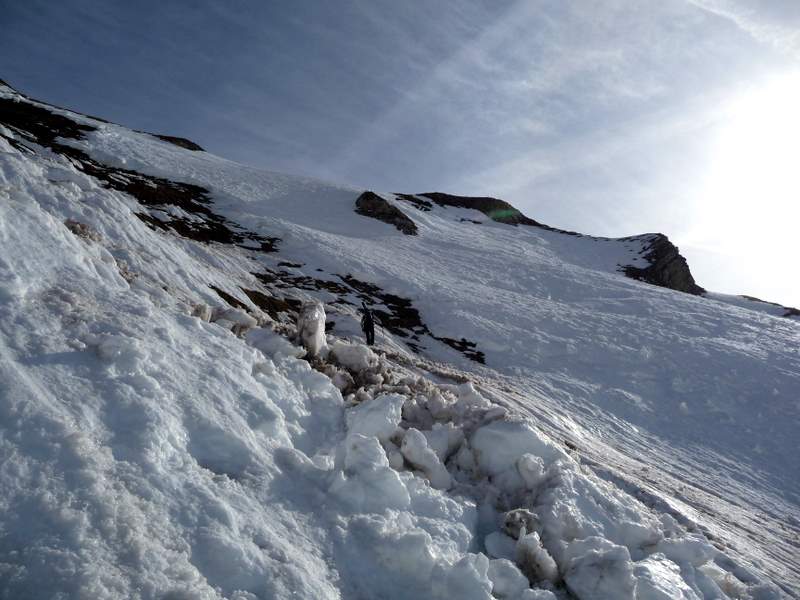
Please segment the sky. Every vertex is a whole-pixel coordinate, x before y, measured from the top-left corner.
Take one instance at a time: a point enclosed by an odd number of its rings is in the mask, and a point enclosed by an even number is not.
[[[414,192],[434,191],[502,197],[533,218],[557,227],[610,237],[662,231],[679,246],[700,285],[717,292],[745,294],[800,307],[797,237],[800,227],[800,65],[800,3],[796,0],[451,0],[437,3],[424,0],[183,1],[160,2],[0,0],[0,77],[27,95],[138,129],[187,137],[214,153],[242,163],[383,191]]]

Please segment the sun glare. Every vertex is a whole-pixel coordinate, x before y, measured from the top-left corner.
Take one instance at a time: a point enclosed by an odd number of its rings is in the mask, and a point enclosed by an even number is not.
[[[710,150],[709,161],[699,191],[691,244],[737,260],[739,267],[764,278],[793,276],[792,271],[786,272],[788,261],[797,254],[796,243],[800,221],[800,72],[769,80],[744,92],[721,109],[717,120],[716,136]],[[800,297],[800,288],[791,295]]]
[[[797,217],[800,197],[800,73],[770,81],[761,87],[749,91],[732,102],[727,110],[715,145],[704,197],[723,235],[746,232],[758,238],[798,224],[788,223],[788,219]],[[754,231],[755,226],[766,230]]]

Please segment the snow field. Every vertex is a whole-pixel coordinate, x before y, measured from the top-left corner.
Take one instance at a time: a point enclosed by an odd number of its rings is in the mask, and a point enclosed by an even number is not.
[[[28,156],[0,138],[0,593],[7,598],[386,598],[780,598],[782,592],[722,544],[613,484],[543,432],[544,420],[520,419],[474,384],[446,384],[325,331],[321,294],[297,292],[307,304],[299,325],[273,322],[242,297],[239,286],[254,287],[252,253],[151,231],[132,214],[141,208],[130,196],[106,189],[46,148]],[[204,153],[190,153],[109,124],[78,145],[103,161],[211,186],[227,217],[281,236],[291,258],[375,282],[390,292],[411,298],[438,332],[478,340],[490,363],[484,370],[442,344],[427,351],[490,378],[493,367],[518,376],[533,408],[543,402],[547,418],[560,418],[593,449],[590,433],[687,471],[719,496],[742,487],[705,477],[708,469],[734,472],[753,493],[734,497],[746,508],[771,495],[771,478],[795,472],[785,459],[793,415],[784,403],[761,400],[792,397],[797,359],[779,346],[795,336],[794,324],[649,288],[611,275],[620,249],[609,241],[587,252],[587,241],[483,222],[469,237],[451,223],[461,212],[411,213],[420,226],[420,240],[386,237],[384,226],[351,214],[354,191],[234,165]],[[685,423],[673,427],[673,404],[690,417],[715,451],[692,463],[682,454]],[[732,424],[747,418],[765,449],[751,458]],[[222,306],[211,284],[243,300],[250,311]],[[648,427],[665,435],[664,450],[643,443]],[[383,335],[383,344],[402,357],[402,342]],[[346,319],[334,331],[349,332]],[[791,498],[792,482],[780,488]]]

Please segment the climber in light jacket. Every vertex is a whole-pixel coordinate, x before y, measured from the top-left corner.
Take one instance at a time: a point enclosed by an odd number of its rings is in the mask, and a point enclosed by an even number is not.
[[[374,344],[374,321],[372,313],[367,307],[365,303],[362,300],[362,309],[363,315],[361,319],[361,327],[366,337],[366,343],[370,346]]]

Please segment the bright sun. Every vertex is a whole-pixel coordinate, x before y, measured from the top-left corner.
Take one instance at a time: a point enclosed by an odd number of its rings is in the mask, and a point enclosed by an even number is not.
[[[800,224],[800,72],[769,80],[745,92],[720,109],[716,138],[712,146],[699,196],[693,237],[695,245],[735,259],[739,268],[758,273],[762,278],[791,277],[798,280],[787,292],[796,298],[800,296],[800,279],[795,276],[797,268],[797,241]]]
[[[714,152],[705,197],[713,207],[723,226],[742,232],[760,226],[783,228],[791,216],[797,217],[800,198],[800,73],[770,81],[757,89],[753,89],[733,101],[725,112],[724,119]],[[795,220],[791,228],[798,226]]]

